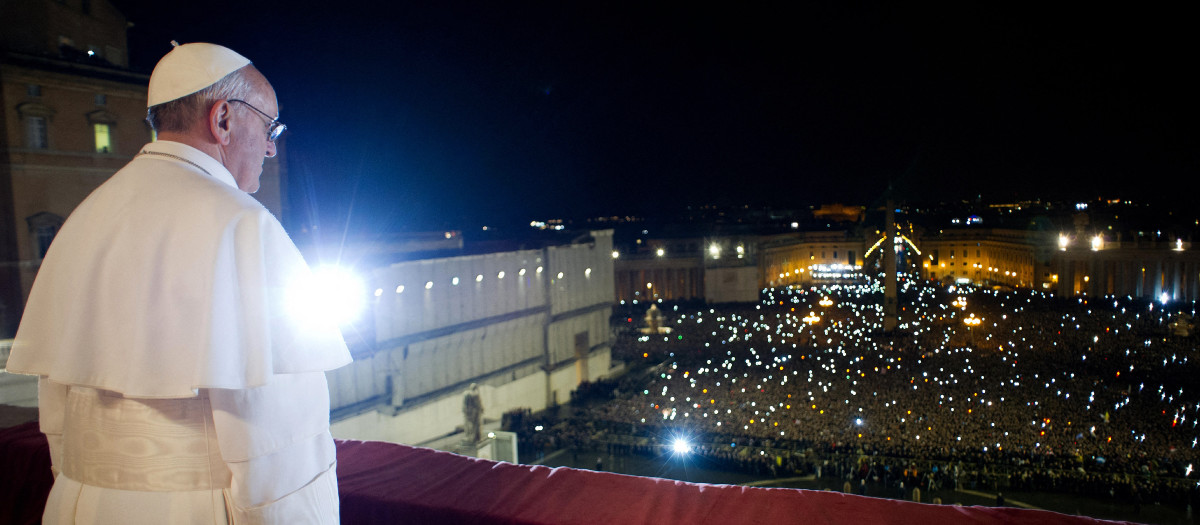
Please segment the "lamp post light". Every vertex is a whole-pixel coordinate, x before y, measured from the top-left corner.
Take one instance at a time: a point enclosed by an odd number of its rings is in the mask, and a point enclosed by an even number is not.
[[[973,313],[968,317],[963,320],[964,324],[968,327],[969,335],[970,333],[971,345],[974,346],[975,344],[973,330],[973,328],[980,325],[982,321],[982,318],[976,318]]]
[[[808,315],[801,319],[809,326],[810,338],[810,346],[815,348],[815,334],[813,326],[821,321],[821,317],[817,316],[813,311],[810,311]]]

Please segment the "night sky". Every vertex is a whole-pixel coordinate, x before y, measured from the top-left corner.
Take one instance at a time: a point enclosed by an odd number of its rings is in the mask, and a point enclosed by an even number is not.
[[[1084,10],[950,4],[913,7],[902,1],[853,8],[844,2],[659,6],[588,2],[488,2],[418,6],[400,2],[208,1],[185,7],[162,1],[111,0],[134,25],[129,32],[133,65],[149,70],[173,40],[223,43],[252,59],[276,87],[287,134],[293,216],[284,222],[363,233],[516,223],[546,218],[665,212],[685,206],[751,204],[788,208],[825,203],[872,204],[891,182],[901,200],[1118,197],[1193,202],[1199,187],[1196,35],[1184,11],[1127,4],[1123,10],[1093,4]]]

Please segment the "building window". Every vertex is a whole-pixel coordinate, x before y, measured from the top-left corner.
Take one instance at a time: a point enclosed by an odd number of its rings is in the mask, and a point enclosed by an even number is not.
[[[34,247],[37,259],[43,259],[45,256],[52,242],[64,221],[62,217],[52,213],[46,212],[40,212],[26,218],[31,238],[34,243]]]
[[[112,130],[116,126],[117,120],[117,116],[101,108],[91,112],[86,115],[88,121],[92,128],[96,153],[111,153],[115,151],[115,138]]]
[[[27,84],[27,96],[29,97],[36,98],[41,96],[41,86],[36,84]]]
[[[106,106],[106,94],[95,94],[94,101],[96,106]]]
[[[29,116],[24,118],[26,125],[26,135],[28,147],[32,149],[48,149],[48,136],[47,121],[45,117],[37,116]]]
[[[112,153],[111,128],[110,124],[104,123],[94,123],[93,126],[95,141],[95,151],[98,153]]]

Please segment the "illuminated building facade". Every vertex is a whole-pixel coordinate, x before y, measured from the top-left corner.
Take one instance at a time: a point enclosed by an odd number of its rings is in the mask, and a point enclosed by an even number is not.
[[[826,221],[829,223],[858,223],[862,221],[865,215],[866,207],[840,204],[826,204],[812,210],[814,220],[819,221]]]
[[[43,256],[66,217],[93,190],[134,157],[141,146],[152,140],[152,132],[145,120],[148,76],[129,67],[126,33],[129,21],[106,0],[22,0],[5,3],[0,21],[0,118],[4,122],[0,137],[0,260],[0,330],[9,336],[15,331],[24,303]],[[283,144],[277,157],[265,163],[260,189],[255,196],[279,217],[282,210]]]
[[[623,304],[687,300],[701,300],[712,303],[757,301],[760,290],[770,287],[856,279],[861,278],[864,249],[863,239],[846,232],[830,231],[758,235],[698,237],[680,239],[643,239],[632,252],[616,252],[614,265],[617,301]]]
[[[485,418],[498,420],[504,412],[518,408],[541,410],[567,401],[579,384],[612,375],[610,318],[614,301],[612,230],[596,230],[572,242],[539,249],[408,261],[376,269],[367,280],[373,292],[373,345],[355,350],[355,362],[328,374],[335,437],[419,444],[453,433],[462,422],[462,395],[473,382],[481,388]]]
[[[697,300],[705,297],[703,260],[697,254],[687,255],[673,252],[669,255],[657,256],[653,254],[632,254],[620,253],[614,263],[614,278],[616,299],[620,302],[634,304],[645,302],[688,300]]]
[[[1191,243],[1179,239],[1171,241],[1145,241],[1123,242],[1094,237],[1087,238],[1086,246],[1068,240],[1055,252],[1053,277],[1055,293],[1064,296],[1096,296],[1111,295],[1147,298],[1164,302],[1200,300],[1200,253],[1193,251]]]
[[[956,282],[961,279],[978,285],[1032,288],[1049,291],[1052,287],[1052,263],[1053,246],[1048,243],[1045,235],[1030,231],[999,229],[973,229],[948,230],[920,238],[920,246],[923,253],[920,266],[924,278],[947,282]]]
[[[637,304],[647,302],[700,300],[711,303],[756,301],[761,287],[758,265],[760,258],[759,247],[762,237],[755,235],[735,235],[729,236],[695,237],[671,239],[639,239],[634,248],[624,251],[614,251],[614,275],[616,299],[621,304]]]
[[[860,278],[866,250],[864,239],[849,232],[839,231],[835,232],[810,232],[777,236],[767,240],[760,248],[761,257],[759,282],[761,288],[792,285],[807,285],[816,282],[833,282]]]
[[[1063,233],[997,229],[970,228],[944,231],[919,240],[923,252],[921,267],[923,277],[944,282],[969,282],[977,285],[1036,289],[1065,297],[1117,295],[1164,301],[1194,301],[1200,298],[1200,253],[1193,251],[1191,242],[1178,239],[1119,241],[1100,235],[1089,235],[1081,232]]]

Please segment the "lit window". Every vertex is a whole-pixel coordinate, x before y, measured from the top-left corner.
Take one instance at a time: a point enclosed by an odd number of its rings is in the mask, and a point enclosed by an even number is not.
[[[497,277],[499,279],[503,279],[505,276],[505,272],[503,271],[499,271]]]
[[[478,274],[475,279],[476,282],[482,282],[483,278],[483,276],[482,274]]]
[[[457,277],[453,277],[451,281],[452,283],[452,285],[458,285],[460,281],[459,277],[455,276]]]
[[[432,288],[434,283],[432,281],[428,281],[425,285],[425,289],[427,289],[427,290]]]
[[[111,137],[111,128],[110,124],[104,123],[94,123],[93,126],[95,141],[95,151],[98,153],[111,153],[112,148]]]

